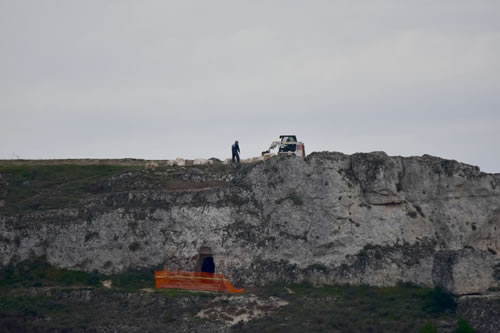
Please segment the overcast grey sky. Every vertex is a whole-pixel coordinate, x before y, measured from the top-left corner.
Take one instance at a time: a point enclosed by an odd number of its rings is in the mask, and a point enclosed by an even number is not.
[[[257,156],[282,134],[296,134],[306,145],[306,152],[329,150],[348,153],[384,150],[389,154],[404,156],[430,154],[480,166],[483,171],[500,173],[500,0],[433,0],[311,1],[165,0],[160,1],[66,0],[0,0],[0,158],[117,158],[126,157],[156,159],[230,157],[230,144],[239,139],[243,158]]]

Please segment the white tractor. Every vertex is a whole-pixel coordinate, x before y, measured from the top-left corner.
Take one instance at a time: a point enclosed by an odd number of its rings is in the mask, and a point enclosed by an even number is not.
[[[305,146],[303,142],[298,142],[295,135],[280,135],[280,141],[273,141],[268,150],[262,152],[262,156],[266,159],[271,157],[276,154],[271,152],[277,147],[279,147],[277,154],[291,154],[302,157],[305,157]]]

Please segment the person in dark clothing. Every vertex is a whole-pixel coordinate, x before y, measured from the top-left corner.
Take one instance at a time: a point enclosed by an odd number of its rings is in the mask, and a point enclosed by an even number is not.
[[[213,258],[214,257],[208,257],[204,259],[201,270],[202,272],[211,273],[215,273],[215,264]]]
[[[234,141],[236,142],[232,145],[232,161],[234,164],[235,160],[235,156],[237,160],[237,163],[240,163],[240,159],[239,154],[240,150],[239,146],[238,141]]]

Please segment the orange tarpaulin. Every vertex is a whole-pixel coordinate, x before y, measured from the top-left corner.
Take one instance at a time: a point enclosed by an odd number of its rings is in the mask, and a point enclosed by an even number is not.
[[[188,272],[180,271],[170,272],[167,270],[162,271],[155,271],[155,282],[156,288],[169,288],[193,290],[214,291],[219,291],[233,293],[240,293],[244,292],[244,289],[238,289],[232,286],[230,282],[225,278],[223,274],[217,274],[202,272]]]

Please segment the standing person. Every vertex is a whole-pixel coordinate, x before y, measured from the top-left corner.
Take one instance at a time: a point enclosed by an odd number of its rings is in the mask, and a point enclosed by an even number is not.
[[[234,141],[236,142],[232,145],[232,161],[234,164],[235,160],[235,156],[237,160],[237,163],[240,163],[240,159],[239,154],[240,150],[239,146],[238,141]]]

